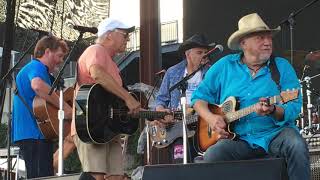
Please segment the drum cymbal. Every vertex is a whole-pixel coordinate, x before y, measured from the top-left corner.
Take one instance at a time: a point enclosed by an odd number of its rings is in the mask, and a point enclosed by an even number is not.
[[[307,54],[308,56],[309,52],[310,51],[300,50],[294,50],[292,51],[293,53],[293,57],[294,61],[304,61],[304,60]],[[284,57],[289,60],[291,59],[291,50],[286,50],[281,53],[283,57]]]
[[[309,51],[301,50],[293,50],[293,64],[292,64],[297,73],[300,75],[304,67],[305,63],[305,58],[308,53],[309,55]],[[290,63],[291,61],[291,50],[286,50],[281,53],[283,57],[289,60]]]
[[[320,61],[320,50],[316,50],[318,51],[314,51],[307,54],[305,58],[307,61]]]

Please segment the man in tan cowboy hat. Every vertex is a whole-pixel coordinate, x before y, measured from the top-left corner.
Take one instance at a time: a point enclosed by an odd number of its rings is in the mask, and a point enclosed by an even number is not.
[[[216,62],[208,71],[204,79],[192,96],[192,104],[194,108],[209,126],[213,133],[219,137],[218,141],[207,149],[204,155],[205,162],[241,160],[271,156],[282,157],[286,160],[289,179],[294,180],[310,179],[310,165],[307,146],[295,125],[295,120],[298,116],[302,103],[301,96],[291,97],[292,101],[282,103],[278,100],[275,104],[269,103],[267,97],[278,96],[283,91],[290,89],[299,89],[299,83],[295,71],[286,59],[271,56],[272,52],[272,35],[281,29],[270,29],[263,21],[258,14],[254,13],[245,16],[240,19],[238,25],[238,30],[229,37],[228,44],[229,48],[233,50],[240,50],[240,53],[227,55]],[[230,96],[238,97],[240,113],[229,113],[227,117],[223,113],[219,114],[213,114],[208,108],[208,104],[221,104]],[[237,120],[232,123],[231,130],[238,136],[233,140],[229,139],[232,133],[226,130],[227,125],[226,120],[230,121],[233,115]],[[224,105],[224,109],[233,109],[230,105]],[[274,77],[278,75],[279,81]],[[282,95],[282,99],[288,96]]]
[[[207,58],[203,59],[203,55],[204,56],[210,47],[211,49],[214,45],[212,42],[210,45],[207,39],[203,34],[195,34],[180,45],[178,52],[184,56],[183,60],[179,63],[169,68],[165,74],[158,94],[156,98],[155,106],[157,111],[168,111],[176,109],[180,109],[180,99],[181,95],[180,90],[176,89],[169,93],[170,88],[177,83],[187,75],[192,73],[198,68],[200,64],[205,62],[208,60]],[[180,137],[178,140],[174,141],[170,148],[170,159],[172,159],[172,163],[182,163],[183,157],[182,132],[182,126],[180,126],[181,133],[179,133]],[[188,80],[188,83],[186,91],[187,104],[190,104],[191,94],[202,80],[207,68],[206,68],[201,71],[197,72],[192,78]],[[172,121],[172,117],[168,117],[164,122]],[[189,160],[193,161],[193,155],[190,155],[191,159]],[[178,126],[182,125],[181,120]]]

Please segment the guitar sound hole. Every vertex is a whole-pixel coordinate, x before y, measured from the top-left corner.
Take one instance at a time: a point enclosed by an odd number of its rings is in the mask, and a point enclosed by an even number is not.
[[[230,112],[232,109],[232,101],[228,101],[226,102],[225,102],[222,108],[223,112]]]

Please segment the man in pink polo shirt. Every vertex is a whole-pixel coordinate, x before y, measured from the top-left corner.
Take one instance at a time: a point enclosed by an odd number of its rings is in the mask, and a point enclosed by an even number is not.
[[[99,83],[103,88],[124,100],[129,110],[129,113],[136,113],[140,110],[141,104],[132,97],[122,86],[122,81],[118,67],[112,58],[118,53],[124,52],[126,47],[127,42],[129,39],[128,34],[134,30],[134,27],[130,27],[115,19],[108,18],[99,23],[96,43],[85,50],[79,59],[78,64],[78,72],[76,92],[77,92],[80,86],[84,84],[88,84]],[[73,119],[71,130],[71,134],[78,151],[80,161],[81,161],[83,172],[89,172],[95,179],[100,180],[104,179],[104,175],[108,176],[109,180],[123,179],[123,166],[122,153],[120,138],[116,138],[107,144],[87,144],[81,141],[76,133],[74,119]]]

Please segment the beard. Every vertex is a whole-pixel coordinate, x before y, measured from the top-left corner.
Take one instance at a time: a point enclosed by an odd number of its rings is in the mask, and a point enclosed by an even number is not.
[[[262,64],[266,63],[270,58],[271,54],[261,54],[259,60],[261,61],[258,63]]]

